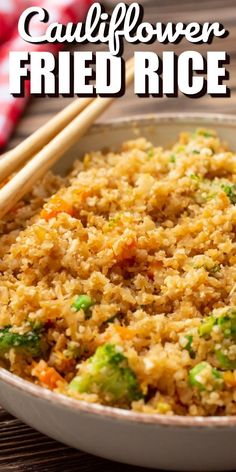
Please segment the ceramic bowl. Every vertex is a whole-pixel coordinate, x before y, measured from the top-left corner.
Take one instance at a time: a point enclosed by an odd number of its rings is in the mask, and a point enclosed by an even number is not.
[[[192,471],[213,471],[236,470],[236,417],[213,417],[209,418],[151,415],[138,413],[77,401],[36,386],[15,376],[4,369],[0,369],[0,404],[15,416],[45,434],[68,445],[105,458],[139,466],[169,470]],[[63,174],[71,165],[73,160],[87,151],[108,148],[117,148],[124,140],[140,136],[145,136],[156,144],[167,146],[174,143],[179,133],[184,130],[190,131],[198,127],[208,127],[216,129],[222,139],[226,140],[232,148],[236,148],[236,117],[217,115],[197,115],[176,114],[172,115],[151,115],[124,119],[94,126],[89,132],[56,166],[56,170]]]

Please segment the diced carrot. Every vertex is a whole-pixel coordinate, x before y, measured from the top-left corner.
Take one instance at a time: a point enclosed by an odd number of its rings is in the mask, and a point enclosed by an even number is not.
[[[147,270],[147,274],[149,278],[153,280],[154,278],[155,272],[163,266],[163,265],[162,261],[154,261],[152,262],[151,262]]]
[[[130,328],[117,325],[114,327],[117,333],[119,334],[121,338],[125,340],[129,340],[133,338],[135,336],[135,332],[134,330]]]
[[[40,382],[41,383],[51,389],[52,389],[56,388],[59,381],[65,382],[62,376],[52,367],[47,367],[40,372],[39,372],[37,376]]]
[[[225,371],[223,375],[224,381],[226,385],[227,386],[233,388],[231,387],[236,387],[236,378],[233,372],[229,371]]]
[[[42,218],[48,221],[52,218],[56,217],[59,214],[64,212],[72,216],[73,216],[73,206],[67,202],[57,195],[54,195],[44,207],[41,212],[40,214],[41,218]]]
[[[128,260],[132,259],[135,253],[137,246],[137,241],[134,237],[133,239],[123,245],[122,249],[118,257],[119,260]]]
[[[92,195],[92,190],[90,188],[80,187],[73,191],[73,195],[75,195],[76,199],[76,203],[83,202],[90,196]]]
[[[127,341],[132,339],[136,335],[136,331],[133,329],[126,327],[118,325],[112,325],[112,329],[108,329],[103,333],[100,335],[99,340],[97,338],[97,346],[105,343],[110,341],[114,334],[118,334],[123,341],[127,340]]]

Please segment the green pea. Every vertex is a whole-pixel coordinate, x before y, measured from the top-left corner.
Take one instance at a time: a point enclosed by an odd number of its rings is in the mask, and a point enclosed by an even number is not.
[[[89,310],[94,304],[94,302],[90,296],[86,295],[79,295],[75,300],[72,305],[73,308],[77,311],[83,310],[85,312]]]

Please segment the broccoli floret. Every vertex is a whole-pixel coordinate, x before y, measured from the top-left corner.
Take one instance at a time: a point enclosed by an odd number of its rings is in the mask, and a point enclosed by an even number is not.
[[[147,151],[147,155],[148,159],[151,159],[154,155],[154,148],[149,148]]]
[[[222,386],[223,381],[223,377],[221,372],[214,368],[207,362],[201,362],[189,371],[189,383],[192,387],[196,387],[200,391],[209,390],[213,390]]]
[[[236,341],[236,307],[232,307],[225,311],[221,314],[217,313],[212,315],[204,320],[199,329],[199,335],[202,337],[210,337],[212,332],[213,327],[217,326],[219,330],[222,334],[224,338],[231,338]]]
[[[72,341],[72,342],[69,343],[67,349],[63,352],[66,358],[71,359],[76,359],[80,358],[82,354],[82,350],[78,343]]]
[[[214,131],[202,129],[198,129],[192,134],[193,138],[195,138],[199,136],[204,136],[202,137],[208,138],[215,137],[215,135]]]
[[[33,356],[33,357],[37,357],[44,351],[45,347],[44,342],[43,344],[42,338],[37,332],[31,331],[23,335],[16,333],[11,332],[11,327],[7,327],[0,330],[0,356],[6,354],[12,347],[19,352],[24,352],[29,354]]]
[[[206,338],[210,336],[213,328],[216,323],[216,319],[214,316],[210,316],[206,318],[200,326],[198,331],[201,338],[202,337],[206,337]]]
[[[232,339],[236,340],[236,308],[231,308],[224,313],[220,316],[218,318],[218,323],[217,323],[225,337],[230,338],[234,338]]]
[[[216,329],[217,336],[220,336],[220,341],[223,342],[223,346],[221,350],[218,346],[218,342],[214,349],[215,355],[220,367],[227,370],[232,370],[236,369],[236,359],[232,359],[227,355],[227,351],[230,346],[227,344],[224,348],[224,341],[228,339],[227,343],[231,343],[234,344],[236,340],[236,307],[231,307],[226,310],[224,309],[222,313],[218,311],[211,316],[206,319],[199,328],[199,333],[200,337],[204,337],[207,339],[211,339],[213,329]]]
[[[224,185],[221,186],[224,191],[230,200],[230,201],[234,206],[236,203],[236,186],[235,184],[231,185],[222,184]]]
[[[135,374],[131,369],[128,364],[127,358],[121,353],[115,345],[107,344],[98,348],[95,353],[87,362],[83,373],[72,380],[69,386],[69,390],[79,393],[96,393],[103,399],[104,403],[109,403],[123,405],[128,405],[133,401],[142,398],[142,394]]]
[[[222,370],[235,370],[236,368],[236,359],[231,359],[221,350],[216,350],[215,354],[220,366]]]
[[[188,351],[191,358],[194,359],[196,356],[196,354],[192,346],[193,340],[193,335],[189,334],[185,334],[181,339],[181,345],[183,348],[184,349]]]

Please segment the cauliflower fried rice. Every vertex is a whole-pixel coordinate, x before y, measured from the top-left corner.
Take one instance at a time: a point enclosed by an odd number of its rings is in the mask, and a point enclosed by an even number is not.
[[[85,156],[83,162],[76,162],[72,173],[64,178],[49,174],[0,223],[0,354],[1,364],[16,374],[39,385],[78,399],[152,414],[157,413],[172,415],[236,415],[236,155],[210,130],[199,129],[192,134],[182,133],[177,143],[167,150],[154,146],[143,138],[124,143],[118,153],[91,152]]]

